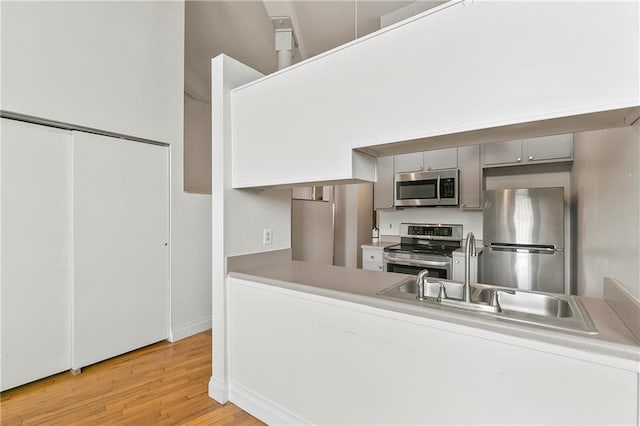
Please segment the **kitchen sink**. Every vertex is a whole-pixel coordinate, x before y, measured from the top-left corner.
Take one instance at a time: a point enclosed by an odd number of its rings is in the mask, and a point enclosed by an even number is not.
[[[597,330],[579,298],[572,296],[561,294],[527,291],[518,289],[482,284],[472,284],[471,289],[471,304],[462,303],[464,284],[452,281],[427,279],[422,300],[417,299],[418,286],[414,277],[410,277],[400,283],[379,292],[380,297],[403,301],[410,304],[428,307],[466,312],[473,315],[488,316],[508,321],[524,323],[525,324],[581,333],[597,334]],[[443,285],[446,292],[446,299],[439,300],[438,295]],[[497,294],[498,303],[494,302]]]
[[[568,300],[554,295],[521,291],[515,291],[514,294],[504,292],[500,292],[499,297],[500,306],[503,311],[512,311],[547,317],[568,318],[573,316],[573,310],[571,305]],[[496,290],[489,288],[475,288],[472,294],[472,301],[479,303],[485,303],[489,304],[493,295]]]

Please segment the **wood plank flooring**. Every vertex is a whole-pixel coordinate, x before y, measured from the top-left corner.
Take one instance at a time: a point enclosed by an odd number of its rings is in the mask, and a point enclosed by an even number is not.
[[[84,368],[78,377],[66,372],[1,393],[0,412],[0,422],[1,426],[16,425],[118,425],[122,424],[151,425],[260,425],[264,424],[230,402],[222,406],[208,397],[208,382],[211,375],[211,332],[207,331],[173,343],[161,342]]]

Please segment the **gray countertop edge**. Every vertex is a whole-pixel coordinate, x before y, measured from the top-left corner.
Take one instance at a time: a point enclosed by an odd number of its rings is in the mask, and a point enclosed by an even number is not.
[[[591,336],[536,327],[510,323],[491,317],[472,317],[473,314],[453,312],[449,310],[416,306],[377,296],[370,296],[347,291],[343,291],[295,282],[287,281],[258,274],[254,271],[230,271],[229,276],[235,278],[266,284],[301,292],[369,306],[380,309],[411,315],[491,332],[498,333],[521,339],[529,340],[587,352],[593,354],[617,358],[640,363],[640,346],[614,342],[608,340],[595,338]],[[594,299],[581,298],[591,315],[596,304],[598,310],[607,309],[606,302]],[[639,364],[637,371],[640,372]]]

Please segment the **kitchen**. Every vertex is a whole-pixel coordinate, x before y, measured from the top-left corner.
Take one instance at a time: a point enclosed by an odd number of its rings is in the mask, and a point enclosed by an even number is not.
[[[58,19],[68,23],[68,16],[47,5],[39,21],[20,15],[12,28],[26,44],[50,46],[39,56],[3,48],[3,108],[163,142],[171,153],[170,320],[162,330],[176,338],[210,327],[207,309],[213,300],[214,354],[210,395],[221,403],[230,400],[269,422],[307,423],[492,422],[470,414],[503,411],[486,409],[488,389],[494,391],[508,407],[493,422],[572,423],[587,421],[637,423],[637,360],[624,332],[611,340],[593,340],[510,327],[495,321],[477,322],[464,315],[429,314],[382,300],[368,306],[361,295],[345,295],[342,282],[351,280],[385,288],[401,279],[393,274],[330,268],[292,270],[287,258],[291,245],[291,186],[376,180],[375,158],[566,133],[574,133],[571,192],[580,195],[571,231],[578,240],[575,261],[585,278],[577,283],[578,294],[602,297],[604,277],[613,276],[638,300],[638,143],[637,110],[637,68],[628,65],[637,57],[637,38],[623,36],[629,27],[638,28],[633,13],[600,11],[598,5],[584,6],[591,24],[604,18],[609,31],[592,42],[588,23],[577,24],[575,38],[544,55],[530,34],[524,50],[544,64],[567,54],[571,46],[589,46],[589,55],[605,59],[595,72],[579,53],[570,58],[578,64],[555,76],[543,75],[550,87],[527,89],[521,80],[536,81],[548,67],[534,67],[518,81],[504,79],[531,62],[516,51],[506,56],[521,60],[518,66],[474,71],[472,79],[466,67],[449,67],[446,52],[433,46],[419,46],[403,31],[423,32],[419,23],[399,26],[375,37],[385,42],[384,50],[372,45],[374,36],[259,81],[261,74],[225,56],[214,59],[214,192],[218,197],[199,196],[183,192],[181,114],[177,93],[181,93],[181,43],[180,6],[170,3],[152,6],[142,3],[133,5],[131,15],[151,25],[144,31],[125,22],[110,27],[111,6],[100,4],[101,18],[87,24],[115,37],[99,37],[99,45],[89,48],[63,31],[53,31],[59,38],[41,40],[36,36]],[[454,33],[448,41],[439,31],[454,31],[463,9],[472,15],[465,26],[484,32],[478,25],[539,35],[510,10],[490,12],[482,17],[488,2],[459,2],[421,18],[435,21],[439,30],[424,39],[442,40],[444,51],[456,51],[461,44]],[[405,64],[403,75],[387,84],[380,77],[362,73],[356,76],[364,99],[351,100],[343,71],[380,67],[394,77],[398,71],[381,66],[379,52],[394,52],[399,46],[410,51],[426,49],[439,69],[415,63]],[[253,91],[271,92],[273,83],[284,108],[298,94],[297,113],[286,112],[287,126],[280,144],[272,130],[257,136],[245,134],[255,125],[257,132],[268,121],[281,125],[274,117],[255,120],[253,113],[277,112]],[[440,222],[442,218],[423,216],[450,209],[448,223],[460,223],[482,236],[480,213],[454,208],[422,208],[403,210],[411,222]],[[120,38],[145,39],[154,34],[169,45],[148,54],[156,63],[131,63],[125,76],[118,67],[135,43],[115,46]],[[289,265],[279,270],[295,282],[302,273],[317,281],[314,289],[283,285],[283,277],[250,283],[245,261],[259,262],[263,275],[270,265]],[[396,87],[411,71],[437,73],[438,87]],[[316,111],[318,95],[307,91],[314,85],[341,100],[335,112]],[[82,46],[74,60],[56,61],[50,55],[56,45]],[[488,46],[502,46],[497,33],[497,39],[469,47],[498,62],[503,55]],[[561,380],[551,380],[549,394],[539,395],[533,391],[544,385],[534,379],[552,374]],[[389,223],[398,236],[403,220],[382,212],[379,226]],[[74,76],[87,90],[72,89],[54,77],[59,74]],[[434,96],[434,105],[414,102],[426,92],[452,94],[452,100]],[[546,41],[564,38],[565,26],[549,25]],[[30,79],[26,69],[46,69],[63,67],[50,75]],[[105,76],[91,65],[113,71],[100,85],[91,84],[91,75]],[[570,5],[553,12],[570,22],[576,12]],[[93,96],[106,99],[98,108],[74,108],[68,105],[92,105]],[[459,399],[469,410],[439,409]],[[429,405],[407,403],[423,391]],[[532,413],[530,400],[542,401],[547,409]],[[451,381],[473,376],[482,387]],[[504,389],[521,390],[520,400],[505,394]],[[606,315],[605,305],[592,303],[589,308]],[[328,399],[336,409],[316,412]],[[605,88],[598,84],[604,77],[618,84]],[[4,67],[27,59],[29,67]],[[132,81],[140,85],[137,91],[123,91]],[[417,361],[432,353],[427,369]],[[460,55],[481,62],[481,58],[468,51]],[[213,228],[213,248],[208,247],[209,226]],[[308,157],[310,147],[319,154],[312,162]],[[449,77],[461,85],[446,88]],[[213,278],[206,263],[213,257]],[[454,363],[469,371],[446,368]],[[327,279],[336,287],[321,289]],[[209,294],[197,285],[205,281]],[[304,73],[317,65],[312,77]],[[370,45],[366,55],[356,52]],[[213,223],[208,212],[213,202]],[[404,404],[384,405],[400,399]],[[474,79],[487,83],[476,87]]]
[[[431,152],[441,155],[445,154],[453,159],[439,167],[434,163],[430,166],[424,165],[426,172],[419,172],[417,168],[423,165],[412,165],[415,171],[402,169],[394,176],[406,179],[410,197],[415,197],[416,178],[433,177],[432,181],[437,185],[437,178],[444,179],[446,174],[451,175],[455,186],[461,188],[446,199],[443,189],[438,196],[437,190],[432,190],[420,199],[399,199],[397,210],[389,209],[388,205],[394,205],[394,191],[402,190],[403,183],[383,182],[379,181],[374,184],[375,206],[385,208],[377,212],[382,234],[376,246],[362,246],[368,254],[362,258],[372,260],[371,256],[377,254],[381,262],[365,264],[365,269],[393,271],[400,268],[383,267],[381,254],[375,251],[384,249],[385,264],[393,249],[383,242],[399,242],[397,229],[403,237],[402,222],[409,223],[456,224],[463,225],[460,232],[463,236],[472,231],[476,238],[482,240],[483,234],[483,204],[487,202],[482,195],[483,188],[494,191],[505,188],[561,187],[554,204],[542,205],[540,200],[532,200],[542,210],[530,220],[527,214],[527,226],[538,229],[547,222],[553,223],[556,228],[539,241],[531,240],[527,244],[546,244],[553,240],[553,246],[560,249],[566,247],[565,255],[551,258],[565,257],[551,274],[560,278],[554,278],[555,285],[547,290],[560,293],[577,293],[571,290],[571,277],[569,273],[571,234],[570,218],[571,206],[571,163],[573,151],[573,134],[543,138],[511,141],[477,147],[450,148]],[[463,261],[456,257],[444,275],[434,269],[435,277],[462,280]],[[501,209],[493,200],[493,210],[484,212],[485,222],[493,218],[498,225],[510,218],[500,218]],[[509,285],[510,278],[498,278],[487,273],[482,281]],[[539,215],[552,206],[557,211],[550,213],[542,220]],[[531,283],[517,287],[534,289]],[[416,203],[422,203],[426,207],[410,207]],[[390,193],[386,194],[379,188],[381,184]],[[395,156],[396,166],[403,156]],[[514,205],[504,207],[513,213]],[[388,157],[380,157],[378,167],[380,171],[380,163]],[[501,239],[513,239],[515,236],[502,236]],[[504,148],[515,147],[512,154]],[[454,256],[461,253],[460,249],[453,252]],[[545,234],[544,229],[539,229],[539,234]],[[458,236],[455,240],[459,243],[462,238]],[[442,253],[450,258],[452,253]],[[458,163],[457,158],[466,159]],[[536,269],[547,269],[544,265]],[[549,146],[554,149],[544,151]],[[455,264],[459,269],[451,269]],[[446,238],[433,238],[440,241]]]
[[[522,83],[535,80],[541,69],[533,66],[525,76],[514,72],[519,59],[530,64],[568,54],[574,38],[590,37],[578,28],[563,47],[553,38],[565,30],[546,26],[546,43],[535,37],[519,39],[518,49],[489,36],[470,45],[456,44],[460,56],[473,59],[474,79],[465,79],[463,70],[445,66],[449,59],[443,46],[419,46],[400,36],[402,26],[252,83],[257,76],[230,58],[214,58],[214,75],[232,72],[238,88],[217,87],[233,99],[232,109],[218,102],[218,110],[232,114],[219,123],[219,139],[224,139],[224,125],[235,137],[225,140],[224,152],[234,149],[233,168],[217,178],[228,188],[264,188],[257,191],[231,191],[234,208],[272,204],[258,223],[238,225],[230,215],[224,231],[260,235],[263,227],[272,229],[274,238],[283,233],[288,238],[287,222],[279,219],[276,186],[375,179],[375,165],[367,153],[380,157],[515,140],[573,133],[573,165],[553,172],[561,179],[541,185],[567,187],[564,196],[575,215],[568,230],[577,241],[575,258],[578,294],[606,297],[612,287],[636,295],[638,282],[637,255],[638,218],[637,189],[638,128],[623,92],[619,102],[598,91],[587,66],[594,59],[571,55],[572,67],[553,69],[556,74],[543,93]],[[246,244],[230,240],[219,252],[231,257],[225,285],[224,264],[219,264],[220,287],[214,286],[214,300],[227,300],[214,323],[214,333],[228,333],[223,343],[230,370],[215,364],[209,393],[217,400],[230,399],[268,421],[289,423],[410,422],[511,423],[522,421],[533,423],[637,423],[637,341],[603,299],[584,299],[601,337],[588,338],[524,327],[512,328],[498,321],[474,322],[468,316],[381,300],[371,293],[398,284],[402,278],[375,272],[305,266],[278,260],[282,243],[261,257],[259,242]],[[374,78],[363,72],[379,60],[375,53],[401,39],[406,49],[425,49],[442,67],[435,71],[437,85],[418,79],[400,84],[392,67],[383,68],[388,80],[376,80],[375,93],[378,100],[365,114],[356,114],[363,100],[369,100]],[[539,33],[495,3],[474,2],[443,9],[428,16],[441,28],[476,28],[480,24],[489,26],[495,16],[508,16],[508,30]],[[279,93],[280,109],[299,104],[312,105],[319,92],[331,92],[351,88],[331,110],[320,106],[308,111],[285,109],[291,118],[287,131],[263,148],[250,142],[276,134],[276,121],[257,113],[272,109],[270,93]],[[452,208],[409,208],[390,214],[411,215],[410,220],[380,216],[380,230],[406,222],[441,223],[443,212]],[[483,72],[483,61],[498,54],[491,46],[509,50],[513,63],[505,63],[501,73]],[[604,371],[592,371],[588,353],[632,374],[620,381]],[[453,29],[444,36],[423,26],[423,36],[445,45],[456,42]],[[445,222],[478,224],[482,214],[457,210],[456,219]],[[481,99],[482,109],[465,102],[465,94],[492,91],[499,95]],[[424,70],[419,59],[399,56],[392,58],[404,69]],[[571,6],[548,5],[547,15],[571,16]],[[485,172],[484,187],[505,181],[504,173]],[[323,147],[311,161],[303,159],[306,143]],[[277,155],[285,146],[295,165],[287,167]],[[291,141],[311,126],[318,130],[294,146]],[[430,90],[455,96],[425,102]],[[498,393],[502,402],[499,412],[481,409],[491,405]],[[332,126],[314,127],[316,117],[330,118]],[[404,27],[408,35],[418,31],[418,19]],[[619,196],[626,201],[617,208],[608,208]],[[317,409],[332,401],[332,413]],[[546,13],[531,4],[528,14]],[[329,85],[319,77],[331,70]],[[304,84],[307,78],[317,81],[313,88]],[[607,317],[616,323],[612,336]],[[273,383],[273,374],[288,380]],[[426,124],[416,110],[431,118]],[[476,220],[460,219],[465,215],[476,215]],[[608,129],[616,121],[625,127]],[[462,400],[470,410],[458,410]],[[424,395],[423,403],[410,395]],[[607,189],[622,188],[622,195]],[[361,86],[348,86],[356,78]],[[569,116],[549,112],[555,108]],[[615,285],[606,276],[621,280]],[[531,177],[520,173],[523,183]],[[610,105],[606,111],[595,105]],[[232,215],[228,205],[222,212]],[[536,408],[526,402],[536,400]]]

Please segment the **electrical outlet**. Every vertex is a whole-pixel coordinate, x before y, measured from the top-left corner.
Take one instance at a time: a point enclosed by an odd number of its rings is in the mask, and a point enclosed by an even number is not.
[[[263,245],[267,245],[272,244],[273,236],[273,230],[270,228],[264,228],[263,231]]]

